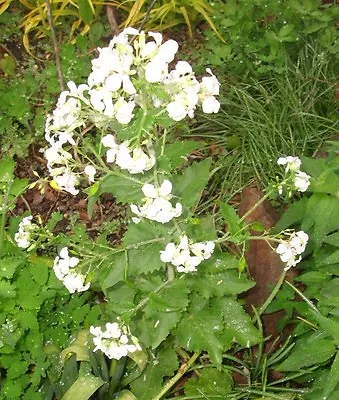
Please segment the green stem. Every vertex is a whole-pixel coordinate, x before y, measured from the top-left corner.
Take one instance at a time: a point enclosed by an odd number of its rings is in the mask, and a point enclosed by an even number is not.
[[[304,300],[310,307],[312,309],[316,312],[319,313],[319,311],[315,305],[299,290],[293,285],[289,282],[287,281],[286,283]]]
[[[244,221],[255,209],[267,199],[272,192],[273,191],[271,191],[267,193],[262,197],[261,197],[259,201],[252,206],[240,219],[240,223]]]
[[[262,306],[259,308],[258,313],[259,316],[263,314],[269,305],[277,294],[285,279],[286,275],[286,271],[283,271],[277,283],[273,289],[269,296]],[[253,319],[256,320],[256,318]]]
[[[172,378],[167,383],[160,392],[159,394],[152,398],[152,400],[159,400],[173,387],[192,366],[200,355],[200,352],[195,352],[183,367],[180,368],[176,375]]]

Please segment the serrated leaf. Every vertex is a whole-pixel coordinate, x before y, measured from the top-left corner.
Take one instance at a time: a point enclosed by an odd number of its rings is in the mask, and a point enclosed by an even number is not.
[[[159,350],[155,356],[156,357],[150,357],[148,364],[142,375],[137,379],[131,383],[131,390],[138,400],[150,400],[160,392],[163,387],[163,378],[167,376],[172,376],[173,374],[179,367],[178,358],[175,352],[172,348],[169,347],[164,349]]]
[[[304,338],[298,341],[295,346],[286,360],[281,363],[276,369],[279,371],[298,371],[303,368],[323,363],[333,356],[335,352],[335,346],[333,341],[325,339],[310,340],[310,338]]]
[[[185,309],[189,302],[188,297],[189,290],[187,286],[187,282],[176,280],[169,285],[165,287],[160,291],[156,293],[152,293],[149,297],[149,301],[145,310],[146,314],[148,309],[154,309],[160,311],[169,312],[181,310]]]
[[[104,279],[102,283],[102,289],[105,290],[115,285],[119,282],[124,280],[125,275],[125,271],[126,271],[128,267],[126,259],[125,253],[121,252],[123,253],[118,253],[112,256],[106,264],[105,262],[105,269],[107,271],[104,275]],[[99,278],[100,280],[100,275]]]
[[[215,306],[221,314],[224,320],[225,328],[224,328],[227,333],[233,336],[236,341],[243,346],[247,346],[248,347],[257,344],[263,340],[262,336],[259,330],[255,328],[251,319],[249,315],[245,311],[238,301],[232,298],[228,297],[216,300]]]
[[[206,159],[200,162],[196,162],[186,168],[182,174],[174,176],[172,180],[173,186],[173,193],[179,197],[180,201],[185,207],[189,209],[197,205],[201,196],[203,190],[208,182],[210,175],[211,159]]]
[[[220,203],[219,205],[221,214],[225,221],[227,225],[227,230],[231,235],[235,235],[240,231],[241,227],[240,218],[233,207],[226,203]]]
[[[182,311],[172,311],[168,312],[160,311],[149,308],[145,310],[145,315],[142,321],[138,336],[143,344],[147,347],[151,347],[152,349],[156,349],[167,337],[173,330],[180,320],[182,315]]]
[[[179,344],[187,350],[192,351],[208,351],[210,357],[213,362],[220,365],[222,361],[222,357],[223,345],[219,336],[223,328],[223,323],[222,318],[217,308],[209,307],[207,303],[203,303],[195,296],[193,303],[186,312],[183,313],[182,318],[174,332],[177,337]],[[197,302],[202,303],[202,307],[197,307]]]
[[[223,370],[221,371],[214,368],[204,368],[200,373],[198,378],[196,377],[190,378],[187,382],[184,389],[185,391],[185,395],[194,398],[194,396],[206,398],[210,398],[207,396],[221,396],[226,397],[225,395],[232,390],[233,382],[232,378],[229,373]]]
[[[0,161],[0,182],[9,182],[13,179],[13,175],[14,171],[15,163],[13,159],[9,157],[3,157]]]
[[[3,280],[1,281],[0,282],[0,298],[13,298],[16,296],[15,285],[12,285],[9,281],[5,281]]]
[[[16,256],[6,256],[1,258],[0,259],[0,277],[11,278],[14,274],[16,270],[17,267],[24,262],[24,259],[21,259]]]
[[[196,275],[192,277],[190,283],[193,289],[197,290],[204,298],[209,298],[215,296],[221,297],[225,295],[236,295],[246,291],[253,287],[256,282],[250,281],[243,276],[239,276],[239,274],[235,271],[225,271],[212,275]],[[203,270],[203,265],[200,266],[201,270]]]
[[[175,142],[166,145],[164,155],[168,158],[171,163],[173,169],[175,169],[185,162],[185,158],[183,158],[194,150],[199,149],[205,146],[205,143],[201,142],[193,141],[181,141],[179,140]]]
[[[103,178],[94,194],[88,197],[88,204],[87,208],[88,214],[91,217],[93,213],[94,204],[98,199],[100,195],[106,193],[110,193],[116,198],[118,202],[127,203],[131,204],[135,202],[139,203],[144,196],[141,190],[143,183],[132,177],[128,174],[121,173],[120,176],[110,175]]]

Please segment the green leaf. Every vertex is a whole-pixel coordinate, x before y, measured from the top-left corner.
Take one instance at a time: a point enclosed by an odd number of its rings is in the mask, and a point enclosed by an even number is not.
[[[145,309],[145,314],[138,332],[138,336],[140,340],[146,347],[150,347],[153,349],[155,349],[163,342],[176,326],[180,320],[182,315],[182,311],[171,311],[167,312],[150,309]]]
[[[200,162],[195,162],[184,170],[183,174],[174,176],[172,180],[173,186],[173,193],[179,197],[179,201],[188,209],[196,206],[200,199],[203,190],[208,182],[210,175],[211,159],[206,159]]]
[[[334,360],[332,364],[331,369],[328,375],[326,385],[324,386],[324,390],[322,396],[322,400],[327,400],[327,399],[331,393],[335,390],[339,382],[339,353],[337,352]]]
[[[163,379],[167,376],[172,376],[175,370],[179,367],[178,358],[175,352],[171,347],[167,347],[167,348],[159,350],[154,357],[150,357],[146,368],[141,376],[131,383],[131,390],[138,400],[150,400],[160,392],[163,387]]]
[[[116,400],[138,400],[131,392],[127,390],[120,391],[118,397],[116,397]]]
[[[324,241],[324,242],[329,244],[335,246],[339,247],[339,232],[336,232],[332,234],[327,236]]]
[[[90,0],[78,0],[79,12],[80,16],[84,22],[86,24],[90,24],[94,17],[94,13],[90,3]]]
[[[231,336],[240,344],[247,347],[257,344],[263,340],[262,336],[259,330],[255,328],[252,321],[250,316],[246,313],[241,305],[235,299],[228,297],[224,297],[226,298],[216,300],[216,307],[221,314],[224,320],[225,327],[225,331]]]
[[[197,377],[190,378],[187,382],[185,386],[185,395],[194,398],[194,396],[201,398],[210,398],[207,396],[224,396],[232,390],[233,382],[232,378],[229,373],[223,370],[220,371],[214,368],[205,368],[200,371],[198,379]]]
[[[13,298],[16,296],[15,285],[12,285],[10,282],[2,280],[1,282],[0,280],[0,299],[1,297],[6,298]]]
[[[192,351],[208,351],[212,361],[213,362],[220,365],[222,361],[222,357],[223,345],[219,336],[223,328],[223,322],[219,310],[213,307],[209,307],[208,303],[198,298],[200,297],[195,297],[187,312],[183,313],[182,318],[173,334],[177,337],[179,344],[187,350]]]
[[[339,203],[337,198],[333,196],[322,193],[314,193],[309,200],[307,205],[305,214],[302,223],[301,228],[308,232],[313,225],[314,227],[312,238],[317,247],[320,247],[327,234],[336,230],[339,229]]]
[[[15,163],[13,159],[9,157],[3,157],[1,161],[0,159],[0,182],[9,182],[13,179],[13,175],[14,171]]]
[[[297,224],[301,222],[304,216],[306,209],[308,201],[307,197],[303,197],[303,198],[289,206],[289,208],[285,212],[277,223],[274,228],[274,233],[278,233],[287,228],[293,225]]]
[[[287,359],[282,362],[277,368],[277,370],[282,371],[298,371],[303,368],[324,363],[326,361],[334,355],[335,351],[335,346],[333,341],[325,339],[317,338],[316,341],[313,336],[309,338],[304,338],[297,342]]]
[[[240,218],[237,214],[234,208],[226,203],[220,203],[219,205],[221,214],[225,221],[227,225],[227,229],[228,231],[231,235],[235,235],[240,231],[241,227]]]
[[[190,284],[193,287],[191,288],[196,290],[200,293],[202,297],[207,298],[215,296],[221,297],[225,295],[236,295],[246,291],[253,287],[255,284],[255,282],[249,280],[243,276],[239,276],[239,274],[235,271],[225,271],[212,275],[200,275],[198,274],[191,277]],[[203,264],[199,267],[202,271],[204,267]]]
[[[325,330],[328,335],[332,336],[336,345],[338,345],[339,343],[339,323],[333,319],[328,318],[324,316],[318,312],[311,310],[311,312],[315,318],[319,323],[321,327]]]
[[[73,399],[82,400],[87,400],[105,383],[101,378],[88,374],[85,376],[79,376],[78,378],[67,391],[62,398],[62,400],[75,400]]]
[[[184,157],[194,150],[199,149],[205,146],[205,142],[189,141],[181,141],[179,140],[175,142],[165,146],[164,156],[169,160],[171,164],[173,169],[175,169],[188,160]]]
[[[25,261],[24,259],[21,259],[16,256],[6,256],[2,258],[0,258],[0,277],[11,278],[14,274],[16,270],[17,267]]]
[[[164,268],[165,264],[160,259],[160,251],[164,249],[165,245],[165,240],[161,236],[163,232],[163,228],[147,221],[143,221],[138,224],[130,224],[123,240],[123,246],[135,247],[128,250],[128,274],[134,275],[135,274],[139,275],[139,274],[151,272]]]
[[[125,271],[127,270],[128,266],[126,262],[126,256],[124,252],[113,255],[105,265],[105,269],[107,270],[107,274],[105,274],[104,280],[102,283],[102,289],[105,290],[115,285],[119,282],[124,280],[125,276]]]
[[[138,180],[134,178],[129,174],[125,174],[121,172],[119,176],[113,175],[108,175],[100,182],[99,187],[94,194],[88,197],[88,215],[91,217],[93,213],[94,204],[98,199],[101,194],[106,193],[110,193],[116,198],[118,202],[127,203],[131,204],[135,202],[139,203],[144,196],[141,190],[143,182]]]

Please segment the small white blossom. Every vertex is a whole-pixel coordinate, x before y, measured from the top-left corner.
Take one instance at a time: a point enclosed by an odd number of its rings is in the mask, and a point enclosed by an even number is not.
[[[303,171],[299,171],[295,174],[294,181],[294,185],[296,189],[297,190],[301,192],[305,192],[308,188],[310,184],[310,176],[304,172]]]
[[[285,172],[293,171],[296,172],[300,170],[301,165],[301,161],[298,157],[288,156],[286,157],[282,157],[278,158],[277,163],[279,165],[285,165]]]
[[[91,165],[89,165],[85,167],[84,172],[87,176],[90,182],[95,182],[95,180],[94,178],[96,173],[96,169]]]
[[[82,274],[77,272],[74,268],[79,264],[80,260],[76,257],[69,257],[68,247],[65,247],[60,250],[59,255],[55,257],[53,269],[56,276],[59,280],[61,280],[69,292],[71,293],[86,291],[90,287],[90,283],[84,284],[86,277]]]
[[[288,156],[286,157],[280,157],[277,161],[278,165],[285,165],[285,172],[289,178],[293,181],[293,189],[301,192],[305,192],[308,188],[310,184],[310,176],[304,172],[300,170],[301,164],[301,160],[297,157]],[[283,184],[278,185],[278,191],[281,195],[283,191]]]
[[[141,206],[131,205],[131,211],[137,215],[138,217],[142,217],[162,223],[166,223],[182,214],[182,206],[180,203],[176,203],[175,208],[170,201],[172,197],[171,193],[172,187],[171,181],[165,180],[159,188],[155,188],[154,185],[148,184],[143,184],[142,190],[146,197],[143,205]]]
[[[190,243],[188,238],[185,234],[181,239],[178,245],[171,242],[167,244],[165,250],[160,252],[160,259],[164,262],[168,262],[172,264],[176,267],[178,272],[182,272],[186,273],[190,272],[194,272],[198,269],[195,268],[204,260],[210,258],[213,252],[215,247],[215,243],[211,241],[206,242]]]
[[[94,352],[99,350],[103,352],[108,358],[118,360],[122,357],[126,356],[131,353],[142,350],[137,338],[131,335],[127,327],[115,322],[113,323],[106,323],[106,328],[107,329],[103,330],[99,327],[90,326],[90,332],[93,336],[93,342],[95,346]]]
[[[132,150],[128,147],[126,143],[122,143],[119,147],[116,154],[116,164],[122,169],[127,171],[132,174],[142,173],[151,169],[155,164],[155,158],[152,153],[149,157],[141,148],[137,147]]]
[[[75,185],[78,184],[78,179],[76,175],[68,171],[67,171],[61,175],[54,177],[55,182],[60,188],[73,195],[77,195],[79,192],[79,190],[75,188]]]
[[[14,239],[19,247],[25,249],[29,247],[30,245],[31,235],[34,230],[36,226],[35,224],[32,224],[32,216],[26,216],[28,217],[24,217],[20,223],[18,228],[18,232],[14,234]]]
[[[289,240],[283,240],[277,247],[275,251],[280,257],[282,261],[286,264],[284,269],[287,270],[294,266],[302,260],[300,254],[304,253],[309,238],[307,234],[303,231],[299,231],[289,234]]]

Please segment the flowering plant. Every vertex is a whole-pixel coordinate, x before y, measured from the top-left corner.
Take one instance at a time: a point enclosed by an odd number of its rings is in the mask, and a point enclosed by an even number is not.
[[[92,215],[94,204],[102,193],[112,193],[118,202],[129,204],[124,236],[120,244],[110,243],[107,230],[92,241],[85,234],[68,236],[62,233],[56,237],[49,231],[44,233],[50,244],[60,246],[52,269],[71,294],[88,290],[103,291],[110,321],[102,321],[106,327],[92,326],[90,332],[95,351],[100,350],[110,358],[119,362],[127,356],[133,359],[148,357],[148,363],[138,363],[144,371],[144,378],[155,372],[153,366],[168,358],[168,363],[160,366],[156,384],[152,386],[141,377],[129,384],[137,399],[157,399],[164,377],[171,375],[178,368],[176,347],[195,352],[190,362],[194,362],[202,351],[207,351],[212,362],[221,366],[224,351],[231,347],[233,340],[246,347],[262,342],[262,335],[234,297],[254,286],[254,282],[239,273],[240,263],[236,256],[226,252],[223,244],[226,240],[243,245],[249,238],[248,228],[228,204],[221,205],[224,220],[231,227],[228,233],[220,235],[212,216],[197,217],[194,211],[213,172],[210,158],[184,166],[184,161],[191,151],[199,147],[199,143],[174,141],[170,128],[186,117],[193,118],[198,105],[206,113],[217,113],[220,105],[217,99],[220,84],[211,71],[199,83],[187,61],[178,61],[170,72],[169,65],[174,59],[179,45],[171,39],[163,43],[161,34],[152,32],[148,34],[129,28],[112,39],[108,47],[99,49],[99,57],[92,61],[92,71],[86,83],[78,86],[69,81],[68,90],[61,93],[56,107],[46,124],[46,139],[50,146],[44,152],[54,188],[76,195],[82,191],[88,195],[88,213]],[[307,239],[299,233],[291,233],[289,242],[272,236],[279,244],[277,251],[289,269],[300,260],[295,257],[304,251]],[[31,237],[31,217],[25,217],[15,238],[19,246],[27,248]],[[285,178],[278,185],[295,190],[302,186],[291,183],[290,173],[298,174],[288,159]],[[267,234],[263,239],[270,240]]]

